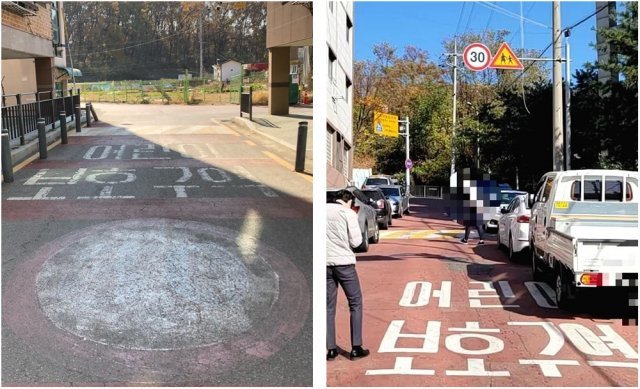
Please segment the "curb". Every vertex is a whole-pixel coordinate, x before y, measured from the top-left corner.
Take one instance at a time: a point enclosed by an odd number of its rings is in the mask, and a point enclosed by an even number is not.
[[[286,147],[295,152],[296,150],[296,146],[290,144],[260,130],[257,127],[254,123],[245,118],[238,117],[234,117],[232,120],[234,123],[240,125],[269,139],[285,147]]]
[[[28,136],[27,142],[25,145],[20,145],[16,147],[12,147],[11,153],[12,163],[14,167],[39,153],[39,147],[37,134],[30,133]],[[61,134],[60,125],[58,124],[57,126],[47,131],[46,138],[47,146],[51,145],[61,138]],[[75,130],[75,120],[70,120],[67,124],[68,135],[73,137],[71,130]],[[81,123],[86,123],[86,119],[83,113],[81,119]],[[55,122],[59,124],[59,121]]]

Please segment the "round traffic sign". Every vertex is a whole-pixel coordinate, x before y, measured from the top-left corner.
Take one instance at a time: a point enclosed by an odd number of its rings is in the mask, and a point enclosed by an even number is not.
[[[411,169],[413,165],[413,163],[411,159],[407,159],[405,162],[405,165],[406,169]]]
[[[485,69],[489,66],[491,59],[491,53],[488,47],[480,43],[472,43],[465,48],[463,54],[463,59],[466,67],[473,71],[480,71]]]

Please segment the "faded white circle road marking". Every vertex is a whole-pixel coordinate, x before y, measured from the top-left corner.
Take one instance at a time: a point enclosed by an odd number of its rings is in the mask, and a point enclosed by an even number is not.
[[[129,221],[101,230],[99,235],[87,235],[59,251],[45,262],[37,277],[36,288],[40,307],[52,323],[58,327],[88,340],[120,348],[140,350],[170,350],[201,346],[222,342],[246,331],[268,315],[279,294],[278,276],[266,261],[258,255],[243,249],[232,239],[217,233],[215,227],[203,228],[204,224],[162,219]]]

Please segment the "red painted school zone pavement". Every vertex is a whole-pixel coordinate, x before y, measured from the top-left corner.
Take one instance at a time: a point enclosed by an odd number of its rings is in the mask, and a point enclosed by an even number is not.
[[[473,233],[468,246],[460,243],[461,227],[443,216],[441,207],[422,199],[413,199],[411,215],[396,219],[388,231],[381,231],[380,243],[370,246],[369,253],[359,253],[357,267],[364,299],[364,347],[371,350],[370,357],[350,362],[349,311],[345,297],[340,291],[336,324],[338,346],[345,351],[335,360],[327,363],[327,385],[332,386],[638,386],[637,327],[623,325],[614,312],[585,309],[569,312],[556,308],[552,288],[532,282],[528,259],[511,264],[504,253],[498,250],[492,235],[487,236],[485,245],[477,246]]]

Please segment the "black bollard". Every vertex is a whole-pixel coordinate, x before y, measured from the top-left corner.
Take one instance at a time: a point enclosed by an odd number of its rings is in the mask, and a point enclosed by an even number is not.
[[[2,170],[3,180],[6,184],[14,181],[12,160],[11,153],[9,138],[9,134],[8,130],[2,129],[1,147],[2,157],[1,162],[2,166]]]
[[[75,130],[77,133],[81,132],[81,109],[80,105],[76,105],[75,108]]]
[[[87,103],[85,104],[86,118],[86,125],[87,127],[91,127],[91,114],[90,110],[91,106],[91,103]]]
[[[305,159],[307,138],[308,126],[308,122],[304,121],[299,122],[297,141],[297,143],[295,169],[296,172],[303,172],[305,165]]]
[[[47,157],[47,143],[46,139],[45,120],[43,119],[38,119],[37,122],[38,139],[40,159],[46,159]]]
[[[93,118],[95,121],[99,121],[98,117],[95,110],[92,105],[92,103],[89,103],[90,110],[93,116]]]
[[[60,111],[59,116],[60,123],[61,139],[61,143],[63,144],[67,144],[68,142],[67,135],[67,131],[66,112],[64,111]]]

